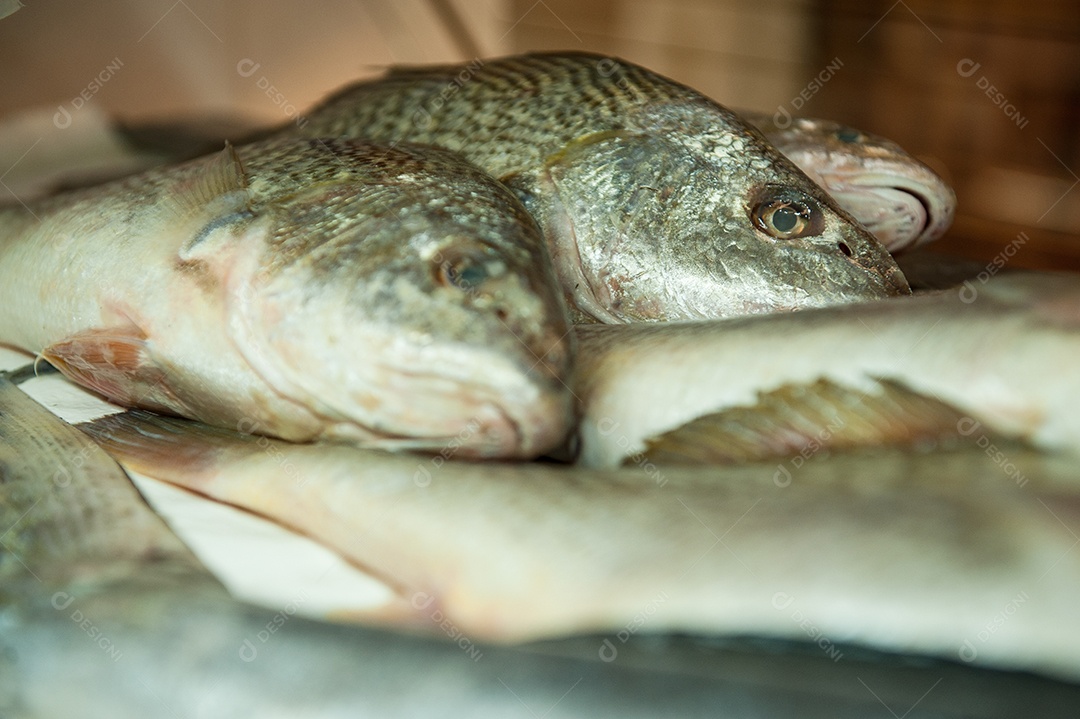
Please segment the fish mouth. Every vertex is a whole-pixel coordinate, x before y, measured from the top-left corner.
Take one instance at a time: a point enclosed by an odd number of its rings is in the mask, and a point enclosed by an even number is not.
[[[376,424],[351,420],[332,422],[325,431],[325,437],[350,441],[365,447],[396,451],[413,451],[437,456],[444,460],[453,457],[472,459],[532,459],[559,445],[570,431],[572,408],[568,391],[548,391],[546,387],[524,386],[517,388],[523,396],[504,398],[505,390],[461,383],[460,389],[440,392],[432,388],[446,388],[446,375],[404,373],[395,368],[397,384],[404,382],[417,389],[412,400],[394,392],[383,401],[399,402],[401,409],[384,413]],[[370,403],[370,393],[362,399]]]
[[[928,168],[924,171],[914,171],[908,166],[901,166],[892,171],[888,168],[873,172],[859,171],[821,173],[821,184],[839,203],[853,215],[891,252],[895,253],[939,239],[951,225],[955,212],[955,192]]]
[[[573,414],[570,390],[561,382],[557,369],[536,358],[526,365],[523,358],[505,357],[496,350],[450,344],[418,343],[380,331],[366,333],[353,329],[355,335],[365,334],[359,344],[364,350],[359,361],[348,361],[339,349],[329,358],[301,340],[273,342],[266,346],[249,336],[240,351],[271,393],[304,408],[313,415],[316,427],[310,439],[341,440],[367,447],[473,458],[534,458],[558,445],[569,431]]]

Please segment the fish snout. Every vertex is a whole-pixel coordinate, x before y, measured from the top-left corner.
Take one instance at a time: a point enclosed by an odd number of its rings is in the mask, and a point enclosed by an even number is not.
[[[562,444],[574,424],[573,396],[565,385],[551,383],[540,388],[532,402],[519,404],[508,417],[516,429],[516,451],[504,452],[503,457],[523,459],[532,459],[552,450]]]
[[[557,447],[566,437],[574,423],[573,395],[561,376],[551,377],[533,367],[522,367],[516,362],[508,363],[490,356],[486,359],[477,358],[479,369],[477,379],[464,385],[473,397],[462,406],[471,405],[465,429],[458,435],[462,457],[474,458],[531,459]]]
[[[478,261],[475,256],[457,255],[449,268],[442,268],[446,284],[461,290],[475,343],[466,363],[476,369],[461,371],[471,375],[475,397],[485,397],[476,413],[477,433],[462,449],[467,457],[533,458],[557,446],[569,432],[573,417],[572,396],[567,384],[572,367],[575,340],[561,296],[548,274],[496,260]]]
[[[893,257],[874,236],[854,222],[849,231],[843,233],[837,244],[838,248],[852,264],[876,277],[880,282],[887,296],[911,295],[911,288],[905,276]]]
[[[882,164],[874,170],[864,169],[860,172],[823,172],[819,181],[844,209],[849,212],[873,234],[891,252],[898,252],[936,240],[946,232],[953,222],[956,206],[955,192],[941,177],[928,167],[909,162],[896,165]]]

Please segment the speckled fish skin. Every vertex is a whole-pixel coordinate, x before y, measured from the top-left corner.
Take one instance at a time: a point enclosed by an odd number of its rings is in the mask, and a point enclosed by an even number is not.
[[[572,422],[572,404],[563,381],[573,353],[565,308],[535,224],[509,191],[451,152],[419,146],[386,147],[360,141],[281,139],[252,145],[97,187],[62,195],[0,213],[0,341],[47,357],[71,378],[121,404],[146,407],[295,440],[334,438],[393,448],[439,451],[451,441],[461,455],[531,457],[557,444]]]
[[[120,466],[95,443],[22,392],[0,372],[0,527],[4,528],[0,550],[0,602],[25,599],[30,594],[90,588],[142,571],[158,571],[174,578],[206,574],[201,564],[144,501]]]
[[[1025,452],[1009,456],[1028,480],[1020,488],[980,446],[949,454],[888,453],[817,458],[801,467],[793,481],[779,481],[776,462],[726,467],[596,470],[528,463],[503,464],[448,461],[441,464],[340,445],[294,445],[134,411],[81,425],[127,468],[266,516],[318,539],[398,589],[399,602],[360,617],[431,629],[444,620],[475,641],[518,641],[585,632],[649,631],[807,639],[806,620],[820,636],[896,651],[937,654],[991,666],[1023,668],[1076,678],[1080,675],[1080,624],[1076,623],[1075,597],[1080,588],[1080,553],[1076,552],[1078,482],[1072,461]],[[1019,592],[1026,592],[1025,604],[988,638],[979,634]]]
[[[952,224],[956,207],[956,193],[934,170],[908,153],[893,141],[828,120],[812,118],[783,118],[747,111],[740,111],[741,116],[760,130],[770,142],[824,189],[862,224],[892,253],[901,252],[940,238]]]
[[[278,133],[365,137],[381,140],[433,143],[461,153],[513,189],[544,230],[564,292],[584,318],[608,323],[716,317],[812,307],[905,294],[910,291],[901,271],[881,245],[819,188],[734,113],[690,89],[630,63],[598,55],[565,53],[516,56],[465,65],[395,69],[382,79],[348,87]],[[753,215],[772,203],[797,206],[811,220],[796,238],[776,239]]]

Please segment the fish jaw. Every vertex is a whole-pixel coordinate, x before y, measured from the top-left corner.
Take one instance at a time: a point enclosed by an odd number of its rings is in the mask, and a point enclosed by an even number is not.
[[[431,343],[424,337],[401,337],[395,328],[352,328],[348,344],[364,346],[367,357],[342,349],[335,358],[310,351],[306,338],[290,338],[289,342],[274,341],[268,352],[261,352],[258,342],[249,340],[243,345],[249,359],[268,383],[297,401],[314,407],[323,422],[318,437],[349,441],[364,446],[472,457],[532,458],[557,445],[569,431],[570,399],[567,389],[558,380],[507,361],[500,355],[481,348]],[[329,334],[333,342],[341,339],[338,333]]]
[[[393,450],[413,450],[462,457],[532,458],[558,445],[568,432],[573,418],[572,396],[564,381],[570,371],[575,341],[560,309],[561,321],[551,321],[544,307],[531,307],[539,315],[528,327],[516,321],[510,309],[461,301],[458,291],[426,292],[390,266],[382,269],[390,289],[377,287],[378,281],[359,286],[339,288],[340,294],[314,282],[304,282],[287,273],[237,296],[229,311],[234,346],[269,386],[286,398],[312,409],[322,422],[316,436]],[[524,288],[518,276],[506,280],[520,291],[499,295],[517,305],[517,317],[527,316],[531,304],[544,304]],[[396,297],[397,307],[386,301],[388,291]]]
[[[873,234],[891,252],[900,252],[938,239],[948,230],[954,218],[956,205],[955,193],[934,171],[917,161],[899,162],[888,158],[866,157],[851,158],[815,149],[788,152],[790,158]]]

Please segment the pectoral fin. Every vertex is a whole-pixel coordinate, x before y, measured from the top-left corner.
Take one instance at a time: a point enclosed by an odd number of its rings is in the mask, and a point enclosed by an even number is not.
[[[759,393],[757,403],[699,417],[673,430],[647,440],[643,458],[657,464],[726,464],[795,456],[801,453],[886,446],[918,447],[938,445],[962,437],[967,418],[963,413],[938,399],[917,393],[896,382],[881,379],[871,391],[857,390],[820,378],[811,384],[785,385],[772,391]]]
[[[180,414],[188,409],[170,388],[168,373],[154,362],[148,349],[145,335],[137,327],[118,328],[90,329],[73,335],[44,349],[40,355],[53,365],[70,380],[122,406],[135,406]]]

